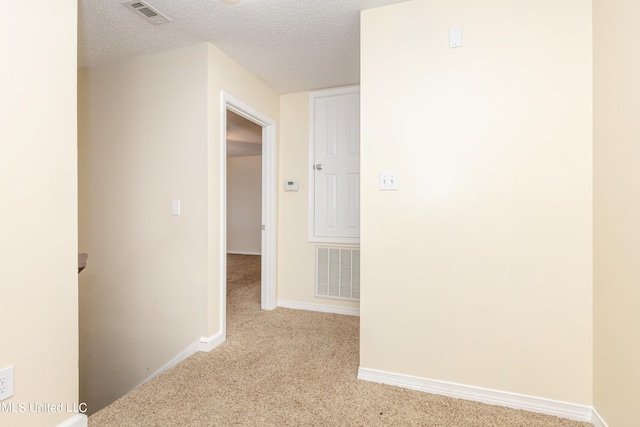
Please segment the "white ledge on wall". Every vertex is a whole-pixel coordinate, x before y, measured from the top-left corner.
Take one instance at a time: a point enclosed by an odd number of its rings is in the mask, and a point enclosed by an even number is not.
[[[588,406],[507,392],[448,382],[428,379],[406,375],[375,370],[360,367],[358,371],[358,379],[391,385],[413,390],[494,405],[529,411],[577,421],[593,423],[595,411],[592,407]],[[600,425],[595,425],[599,427],[607,427],[604,423]]]
[[[594,426],[595,427],[608,427],[607,423],[604,420],[596,410],[597,409],[593,408],[592,412],[592,419],[591,421]]]
[[[169,369],[175,366],[179,363],[197,352],[209,352],[221,344],[226,341],[226,336],[222,331],[210,337],[201,337],[199,341],[193,343],[181,352],[175,356],[168,362],[152,374],[137,385],[134,389],[139,387]]]
[[[60,424],[57,425],[57,427],[87,427],[88,425],[88,419],[86,415],[84,414],[76,414],[76,415]]]
[[[224,342],[225,342],[226,338],[225,334],[222,331],[210,337],[201,337],[200,342],[199,351],[204,352],[209,352]]]
[[[336,314],[355,316],[360,316],[360,308],[354,308],[330,305],[311,303],[283,300],[279,299],[277,305],[280,307],[286,308],[320,312]]]

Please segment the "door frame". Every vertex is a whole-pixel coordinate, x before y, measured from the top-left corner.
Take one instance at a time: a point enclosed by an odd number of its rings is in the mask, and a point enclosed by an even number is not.
[[[224,335],[226,336],[226,288],[227,266],[227,169],[226,165],[227,145],[226,129],[227,117],[227,109],[262,127],[262,223],[263,227],[261,242],[261,309],[272,310],[276,307],[276,142],[276,122],[272,119],[224,91],[221,91],[221,107],[220,186],[221,225],[220,234],[220,302],[221,324]]]

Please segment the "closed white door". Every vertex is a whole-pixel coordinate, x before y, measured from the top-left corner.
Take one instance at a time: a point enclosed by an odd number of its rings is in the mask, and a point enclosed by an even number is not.
[[[312,105],[313,187],[313,230],[314,240],[319,241],[358,243],[360,226],[360,98],[358,88],[348,88],[347,93],[324,96],[314,96]]]

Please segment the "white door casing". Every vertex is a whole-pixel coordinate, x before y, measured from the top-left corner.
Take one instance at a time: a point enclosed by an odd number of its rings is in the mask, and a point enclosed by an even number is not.
[[[309,212],[308,225],[309,241],[315,242],[359,244],[360,216],[360,102],[359,85],[319,91],[310,93],[309,168]]]
[[[227,226],[226,209],[226,113],[228,109],[262,127],[262,231],[261,250],[262,254],[261,271],[261,309],[272,310],[276,307],[276,121],[268,117],[223,91],[221,91],[221,145],[220,180],[221,184],[220,193],[221,197],[220,260],[220,323],[222,327],[222,335],[226,337],[226,230]]]

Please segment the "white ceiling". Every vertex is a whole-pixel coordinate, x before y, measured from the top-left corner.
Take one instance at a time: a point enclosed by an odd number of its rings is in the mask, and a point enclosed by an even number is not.
[[[172,22],[161,25],[153,25],[120,4],[126,0],[79,0],[79,67],[89,67],[125,59],[205,42],[210,42],[281,94],[359,83],[360,11],[407,0],[240,0],[235,5],[218,0],[150,0],[145,2],[170,18]]]

